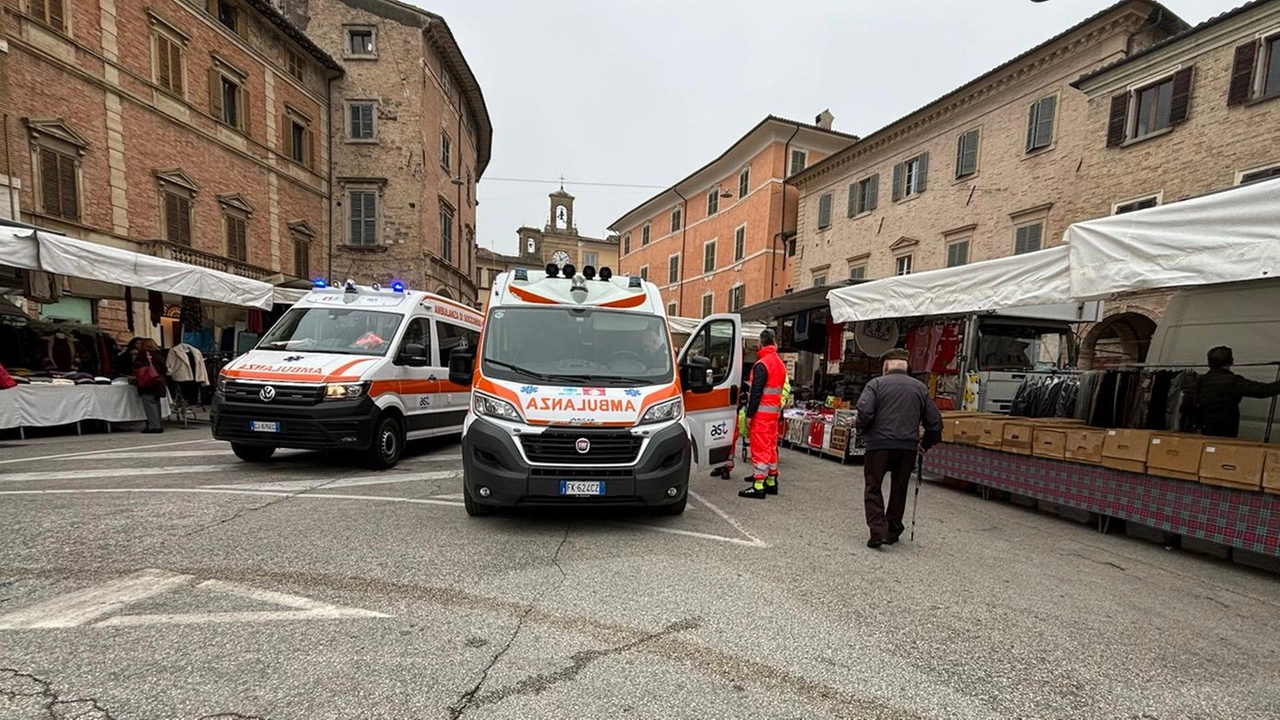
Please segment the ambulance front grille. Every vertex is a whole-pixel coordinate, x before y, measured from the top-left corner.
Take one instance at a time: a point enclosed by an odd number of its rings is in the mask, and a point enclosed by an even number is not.
[[[261,383],[249,383],[237,381],[228,381],[224,393],[227,402],[282,405],[313,405],[320,402],[322,389],[320,385],[310,386]],[[268,387],[272,389],[264,395],[264,389]]]
[[[570,432],[551,430],[538,435],[526,435],[521,437],[522,446],[529,461],[534,463],[580,465],[619,464],[630,464],[636,461],[643,439],[629,433],[576,431]],[[579,452],[578,440],[586,440],[588,445],[586,452]]]

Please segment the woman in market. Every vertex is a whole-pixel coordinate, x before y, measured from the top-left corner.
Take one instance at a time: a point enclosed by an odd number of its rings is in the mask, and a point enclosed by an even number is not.
[[[143,405],[146,423],[143,433],[148,434],[163,433],[161,406],[161,400],[167,393],[167,383],[166,367],[157,344],[149,338],[135,339],[136,354],[133,359],[134,376],[138,384],[138,391]]]

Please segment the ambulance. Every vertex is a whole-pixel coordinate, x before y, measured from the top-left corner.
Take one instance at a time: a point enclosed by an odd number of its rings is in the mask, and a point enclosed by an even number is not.
[[[462,435],[464,504],[470,516],[488,515],[501,508],[536,506],[642,507],[673,515],[684,512],[693,462],[705,466],[724,462],[731,452],[732,428],[741,377],[742,330],[738,314],[711,315],[701,320],[679,352],[673,346],[662,298],[657,286],[638,277],[614,277],[609,268],[584,267],[580,272],[569,264],[539,270],[519,269],[501,274],[495,280],[479,347],[454,351],[448,380],[456,386],[471,385],[471,404]]]
[[[469,403],[469,388],[448,382],[448,357],[457,348],[476,347],[484,319],[478,311],[441,296],[409,290],[397,281],[389,288],[358,286],[349,280],[340,287],[325,287],[323,282],[295,304],[263,337],[255,349],[233,360],[218,377],[212,408],[213,437],[228,442],[237,456],[248,462],[264,462],[280,448],[363,452],[371,466],[382,470],[396,465],[407,440],[460,433]]]

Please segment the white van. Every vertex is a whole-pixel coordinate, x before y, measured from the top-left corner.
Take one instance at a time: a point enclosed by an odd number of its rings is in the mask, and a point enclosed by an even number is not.
[[[461,432],[468,406],[469,390],[448,382],[448,358],[453,349],[477,346],[484,317],[477,311],[441,296],[407,290],[397,282],[391,288],[361,287],[350,281],[340,288],[317,288],[298,302],[264,335],[257,347],[226,366],[217,381],[212,410],[213,438],[230,442],[237,457],[252,462],[269,460],[277,448],[359,451],[366,454],[369,464],[382,470],[396,464],[407,440]]]
[[[1280,365],[1275,364],[1280,358],[1280,280],[1253,280],[1228,284],[1197,287],[1174,293],[1158,325],[1145,361],[1148,367],[1191,365],[1196,372],[1203,373],[1207,370],[1207,353],[1211,348],[1224,345],[1232,348],[1236,365],[1232,370],[1245,378],[1268,383],[1280,380]],[[1275,406],[1272,399],[1246,399],[1241,402],[1240,439],[1262,441],[1267,436],[1267,427]],[[1275,440],[1277,433],[1273,431],[1270,436]]]
[[[647,507],[670,515],[684,512],[692,463],[708,467],[724,463],[729,458],[741,376],[742,332],[738,314],[712,315],[698,322],[680,353],[675,353],[660,290],[640,277],[613,278],[608,269],[583,268],[581,273],[569,265],[538,271],[520,269],[497,276],[478,352],[454,353],[450,382],[472,386],[472,404],[463,435],[464,502],[469,515],[486,515],[503,507],[562,505]]]

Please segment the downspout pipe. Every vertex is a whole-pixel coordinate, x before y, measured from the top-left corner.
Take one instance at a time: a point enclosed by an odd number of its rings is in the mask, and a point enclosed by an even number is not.
[[[330,120],[326,141],[327,149],[327,156],[328,206],[328,240],[326,277],[331,283],[333,279],[334,231],[334,205],[337,200],[335,193],[333,169],[334,165],[333,153],[334,149],[333,138],[334,132],[333,121],[334,115],[332,106],[333,92],[333,83],[337,78],[330,75],[326,83],[326,103],[329,108]]]
[[[787,204],[786,197],[786,189],[790,156],[790,146],[801,128],[797,125],[784,146],[782,194],[780,225],[780,231],[773,241],[775,252],[777,243],[780,239],[784,242],[782,262],[785,269],[787,256],[785,245],[785,216]],[[776,276],[777,262],[776,258],[771,258],[771,269],[770,298],[774,296],[776,289]]]
[[[679,191],[678,187],[673,186],[672,190],[682,199],[681,220],[681,234],[680,275],[678,279],[680,285],[678,305],[678,312],[683,314],[686,310],[683,300],[685,286],[686,262],[685,258],[687,247],[686,242],[687,238],[688,216],[688,199]]]

